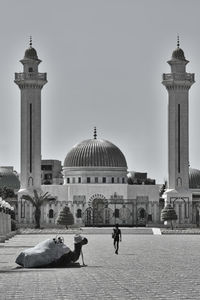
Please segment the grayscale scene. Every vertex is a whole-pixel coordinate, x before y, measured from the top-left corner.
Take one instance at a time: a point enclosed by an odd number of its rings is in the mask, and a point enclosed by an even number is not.
[[[0,86],[1,127],[0,153],[0,299],[49,299],[101,299],[135,300],[173,299],[200,299],[200,141],[199,136],[200,120],[199,116],[200,106],[200,2],[196,0],[62,0],[56,1],[0,0],[1,74]]]

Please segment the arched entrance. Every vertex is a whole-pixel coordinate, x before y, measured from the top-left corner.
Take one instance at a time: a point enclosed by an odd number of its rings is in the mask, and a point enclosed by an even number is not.
[[[92,203],[93,213],[93,224],[96,225],[103,225],[104,223],[104,216],[105,200],[103,199],[94,199]]]
[[[108,201],[103,197],[96,197],[98,198],[93,198],[91,202],[91,199],[89,203],[90,206],[85,210],[84,215],[84,222],[86,226],[103,226],[111,224],[111,220],[113,216],[113,210],[108,207]]]
[[[139,208],[137,214],[137,225],[140,226],[146,226],[146,210],[143,208]]]

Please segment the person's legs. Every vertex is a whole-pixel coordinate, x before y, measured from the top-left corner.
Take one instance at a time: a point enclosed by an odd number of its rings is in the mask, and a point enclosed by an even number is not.
[[[119,246],[119,240],[117,239],[114,240],[115,253],[118,254]]]
[[[116,248],[116,239],[114,239],[113,243],[115,250]]]
[[[117,250],[116,248],[117,252],[118,254],[119,246],[119,240],[117,240]]]

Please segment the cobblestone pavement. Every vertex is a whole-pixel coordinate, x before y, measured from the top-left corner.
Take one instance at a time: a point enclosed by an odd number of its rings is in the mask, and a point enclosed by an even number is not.
[[[59,299],[77,299],[149,299],[200,299],[200,239],[198,235],[133,235],[127,234],[123,235],[123,240],[120,246],[119,255],[114,254],[111,236],[107,234],[88,235],[89,243],[83,249],[85,261],[87,267],[74,268],[40,269],[29,269],[17,268],[15,262],[15,258],[23,248],[34,246],[37,243],[53,235],[35,235],[17,235],[4,244],[0,244],[0,300],[9,299]],[[65,243],[71,248],[73,248],[73,235],[64,235]]]

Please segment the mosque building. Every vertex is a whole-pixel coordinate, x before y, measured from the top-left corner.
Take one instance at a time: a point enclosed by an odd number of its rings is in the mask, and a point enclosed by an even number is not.
[[[161,199],[159,193],[160,187],[154,180],[148,178],[146,173],[128,172],[128,168],[126,158],[119,148],[111,142],[98,137],[96,127],[92,139],[87,139],[75,145],[67,154],[61,171],[61,163],[57,160],[51,160],[41,161],[41,90],[47,82],[47,73],[39,73],[38,66],[41,62],[36,51],[32,46],[32,39],[28,48],[25,52],[24,58],[20,61],[23,66],[23,73],[15,73],[15,81],[21,92],[21,162],[20,189],[18,193],[18,222],[26,224],[33,224],[33,206],[22,197],[27,194],[33,195],[33,189],[42,193],[49,192],[56,201],[51,201],[42,207],[41,222],[44,226],[54,225],[57,217],[62,208],[67,205],[74,216],[75,224],[82,226],[111,226],[117,223],[126,226],[158,226],[162,224],[160,220],[161,210],[164,204],[169,202],[175,207],[178,217],[177,226],[185,224],[190,225],[198,224],[199,220],[200,186],[200,170],[189,169],[188,136],[188,93],[191,86],[194,82],[194,74],[186,73],[185,67],[188,62],[185,58],[183,50],[179,46],[179,41],[170,61],[168,62],[171,67],[171,73],[163,75],[163,84],[167,89],[169,96],[169,174],[168,187]]]

